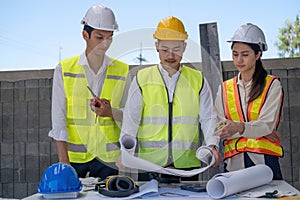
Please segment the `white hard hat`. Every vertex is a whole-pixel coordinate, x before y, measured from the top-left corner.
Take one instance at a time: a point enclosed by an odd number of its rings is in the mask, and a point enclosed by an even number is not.
[[[263,51],[267,51],[268,48],[263,31],[257,26],[252,24],[253,23],[246,23],[238,28],[235,32],[232,38],[227,41],[228,42],[242,42],[254,44],[258,44],[259,45],[261,50]]]
[[[82,24],[87,25],[95,29],[110,31],[118,31],[118,25],[116,21],[115,16],[112,10],[104,5],[100,4],[96,5],[95,5],[89,8],[85,16],[81,21]]]

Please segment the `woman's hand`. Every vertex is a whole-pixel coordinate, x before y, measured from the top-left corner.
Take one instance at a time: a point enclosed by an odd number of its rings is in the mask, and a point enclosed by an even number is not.
[[[244,123],[242,122],[237,122],[226,119],[224,122],[225,125],[215,132],[215,136],[216,135],[220,136],[220,138],[225,139],[229,138],[233,135],[237,133],[239,133],[241,135],[243,134],[245,127]]]

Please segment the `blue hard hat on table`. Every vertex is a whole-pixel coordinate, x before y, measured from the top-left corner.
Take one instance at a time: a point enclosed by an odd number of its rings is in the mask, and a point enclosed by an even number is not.
[[[41,181],[38,186],[38,192],[42,194],[64,193],[69,192],[79,192],[82,188],[82,183],[81,183],[75,170],[72,166],[58,162],[52,165],[48,168],[46,169],[44,173]]]

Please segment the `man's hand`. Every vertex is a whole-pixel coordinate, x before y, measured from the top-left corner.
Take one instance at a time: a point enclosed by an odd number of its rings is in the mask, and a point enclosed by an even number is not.
[[[112,109],[110,103],[110,101],[106,99],[102,98],[103,99],[99,99],[96,97],[94,98],[97,98],[100,103],[100,107],[95,106],[95,101],[97,100],[91,99],[91,100],[90,104],[91,108],[96,114],[98,116],[105,117],[109,117],[113,118]]]
[[[213,166],[211,167],[217,167],[221,161],[222,159],[221,153],[219,152],[217,148],[213,147],[212,148],[213,154],[215,158],[215,162]]]

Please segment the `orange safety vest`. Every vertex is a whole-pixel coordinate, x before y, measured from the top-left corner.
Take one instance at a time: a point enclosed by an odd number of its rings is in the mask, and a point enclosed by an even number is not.
[[[278,77],[268,75],[265,79],[265,85],[262,94],[257,98],[253,101],[248,103],[247,116],[244,115],[241,104],[239,90],[237,84],[237,76],[231,79],[223,82],[222,86],[223,98],[223,103],[226,119],[243,122],[257,120],[259,116],[261,110],[264,104],[270,87],[274,80],[278,78]],[[281,157],[283,156],[283,150],[278,140],[273,142],[268,139],[264,137],[256,138],[249,138],[240,137],[232,139],[223,141],[224,149],[224,159],[230,158],[240,153],[245,152],[250,152],[271,155]],[[280,119],[280,111],[276,123],[276,127],[277,129]],[[282,92],[281,97],[281,105],[282,107],[283,94]]]

